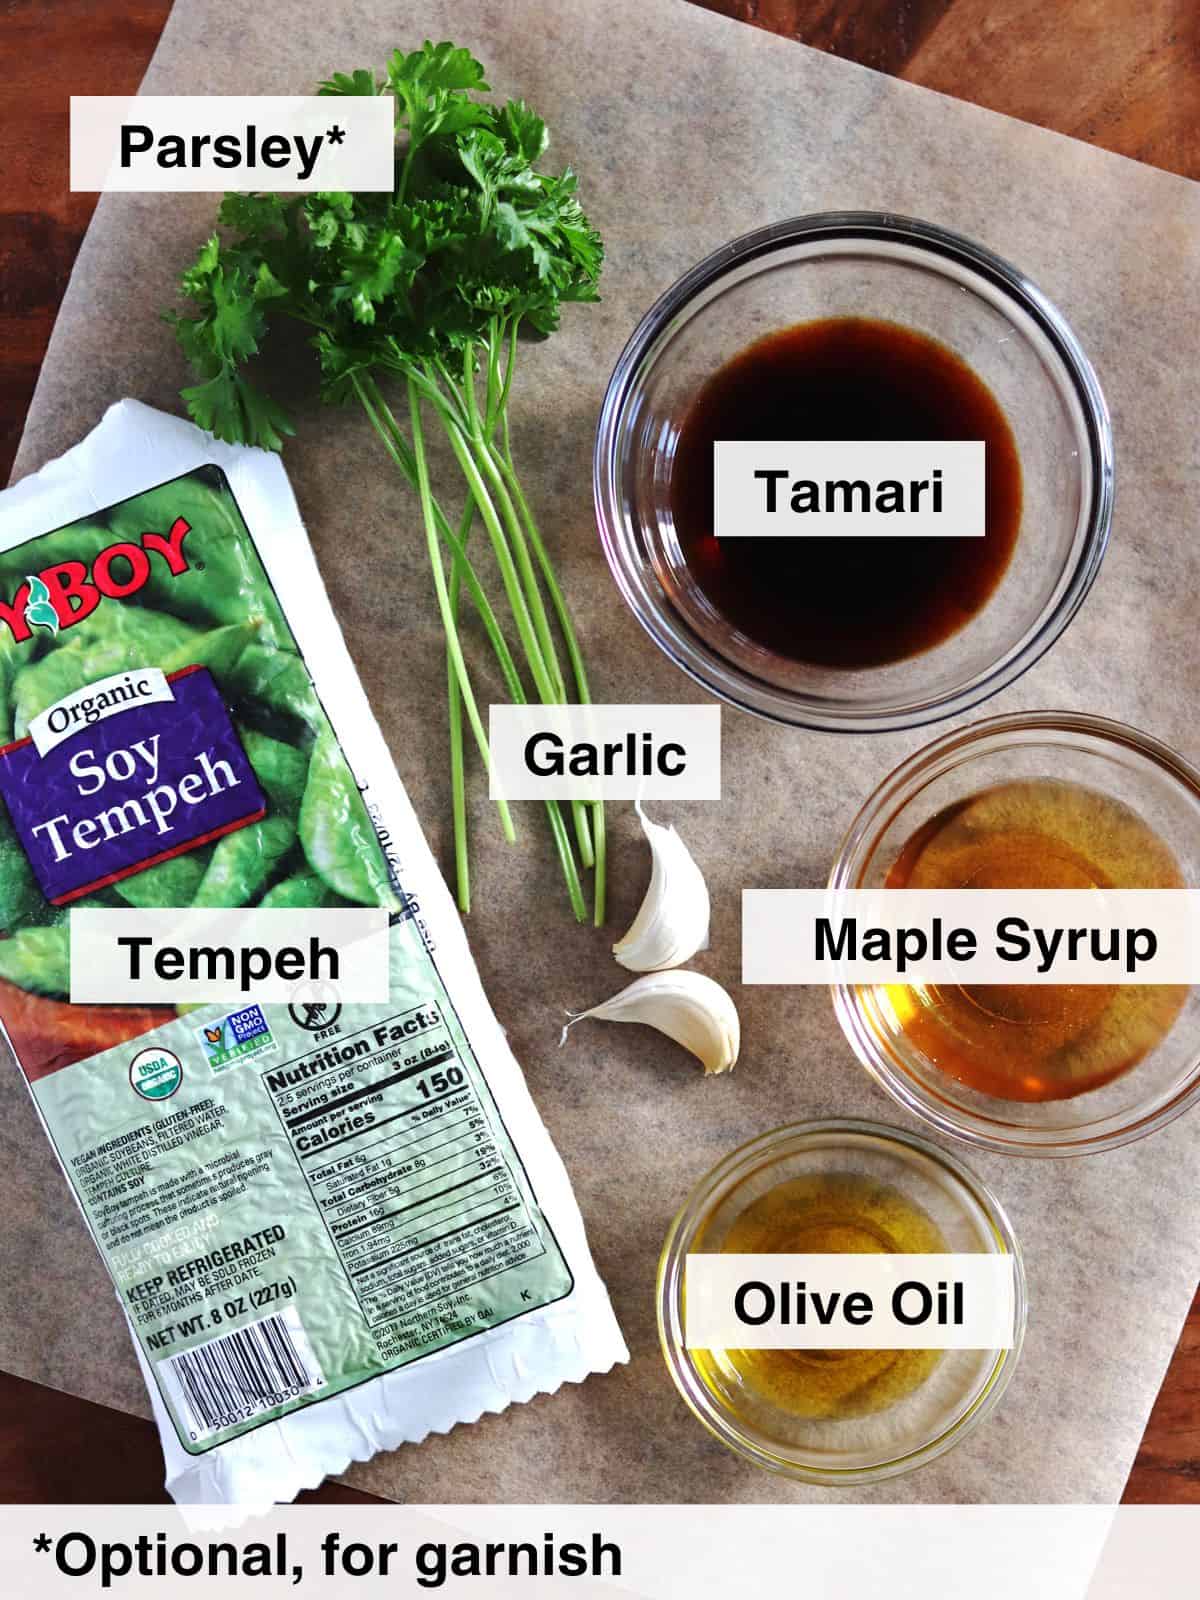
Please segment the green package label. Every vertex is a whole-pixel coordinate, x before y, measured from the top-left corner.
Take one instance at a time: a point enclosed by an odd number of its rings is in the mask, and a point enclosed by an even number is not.
[[[262,1007],[279,1052],[269,1064],[250,1058],[214,1077],[197,1035],[207,1012],[194,1013],[129,1043],[55,1073],[32,1085],[39,1108],[103,1252],[184,1448],[194,1453],[565,1296],[573,1282],[435,968],[411,918],[393,926],[390,1004],[346,1007],[330,1022],[319,1007]],[[161,1101],[148,1101],[130,1074],[131,1062],[147,1052],[180,1062],[175,1089]]]
[[[167,1022],[165,1011],[75,1006],[64,1028],[61,1001],[69,992],[67,913],[47,901],[9,809],[0,806],[0,1008],[44,1121],[106,1261],[182,1448],[193,1455],[568,1295],[573,1283],[423,937],[415,903],[400,886],[223,471],[207,465],[0,554],[0,751],[27,763],[53,812],[137,716],[155,723],[145,748],[176,746],[217,768],[217,723],[254,776],[254,808],[125,853],[88,903],[160,907],[260,905],[293,909],[382,904],[392,909],[390,1002],[384,1006],[208,1006]],[[155,667],[165,683],[202,670],[220,716],[189,715],[170,691],[137,700],[137,674]],[[122,843],[147,806],[132,792],[96,821]]]

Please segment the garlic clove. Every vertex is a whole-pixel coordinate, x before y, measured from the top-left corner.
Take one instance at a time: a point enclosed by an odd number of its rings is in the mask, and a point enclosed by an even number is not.
[[[651,822],[638,801],[636,809],[652,852],[651,880],[638,912],[628,931],[612,948],[615,959],[631,971],[652,972],[682,965],[709,943],[710,900],[704,876],[676,829]]]
[[[643,1023],[659,1029],[700,1059],[707,1075],[730,1071],[737,1061],[740,1047],[740,1024],[736,1007],[726,990],[712,979],[695,971],[654,972],[635,980],[608,1001],[572,1017],[561,1032],[560,1047],[576,1022],[587,1019]]]

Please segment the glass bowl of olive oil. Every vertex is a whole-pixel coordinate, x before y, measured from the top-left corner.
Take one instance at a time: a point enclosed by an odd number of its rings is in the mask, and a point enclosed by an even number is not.
[[[758,1466],[802,1481],[833,1485],[859,1485],[909,1472],[943,1454],[993,1411],[1010,1380],[1019,1357],[1026,1319],[1025,1283],[1017,1240],[1000,1204],[962,1164],[920,1137],[859,1120],[791,1124],[767,1133],[731,1153],[697,1184],[671,1227],[660,1262],[657,1295],[660,1340],[669,1372],[689,1408],[721,1443]],[[687,1256],[717,1252],[735,1254],[991,1254],[1012,1257],[1015,1284],[1012,1345],[995,1349],[710,1350],[689,1348],[684,1340]]]
[[[1172,889],[1200,887],[1200,773],[1157,739],[1114,721],[1078,713],[1048,711],[997,717],[942,737],[903,763],[876,789],[851,826],[832,868],[830,888],[997,889]],[[1200,1098],[1200,988],[1148,984],[834,985],[838,1021],[860,1061],[895,1100],[942,1132],[997,1151],[1046,1157],[1088,1153],[1124,1144],[1164,1125]]]

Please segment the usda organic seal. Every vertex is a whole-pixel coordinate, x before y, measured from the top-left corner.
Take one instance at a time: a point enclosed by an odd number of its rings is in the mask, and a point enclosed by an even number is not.
[[[152,1047],[141,1050],[132,1060],[129,1071],[130,1083],[135,1092],[146,1100],[159,1101],[170,1097],[176,1092],[182,1081],[182,1065],[179,1057],[169,1050],[161,1047]]]

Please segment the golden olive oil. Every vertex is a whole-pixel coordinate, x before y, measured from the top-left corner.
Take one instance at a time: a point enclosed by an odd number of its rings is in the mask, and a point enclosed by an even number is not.
[[[896,1189],[850,1171],[812,1173],[783,1181],[754,1200],[732,1223],[721,1245],[723,1253],[812,1254],[946,1253],[947,1245],[930,1216]],[[799,1419],[837,1419],[859,1417],[887,1409],[913,1392],[927,1379],[944,1353],[939,1350],[771,1350],[693,1351],[696,1365],[705,1381],[727,1400],[740,1391],[751,1404],[765,1402]]]
[[[1152,985],[887,985],[888,1008],[913,1045],[947,1075],[989,1096],[1016,1101],[1045,1101],[1073,1096],[1098,1087],[1132,1068],[1161,1042],[1174,1023],[1188,992],[1186,986]],[[1057,780],[1035,779],[997,785],[942,810],[922,826],[904,846],[886,878],[886,887],[921,889],[1181,888],[1185,884],[1175,857],[1158,835],[1125,803],[1087,787]]]

